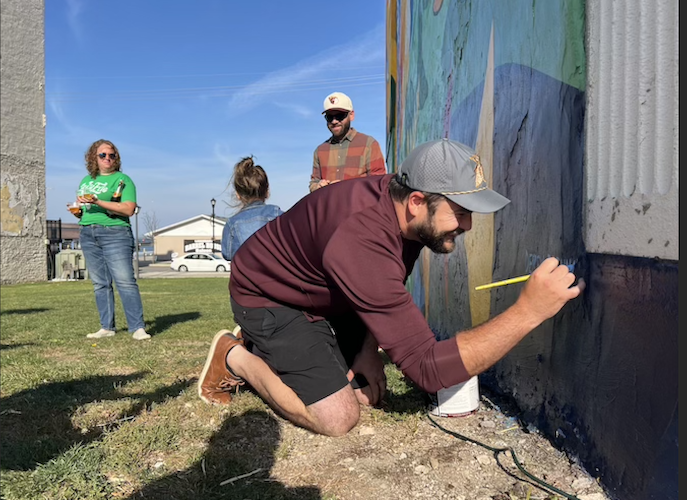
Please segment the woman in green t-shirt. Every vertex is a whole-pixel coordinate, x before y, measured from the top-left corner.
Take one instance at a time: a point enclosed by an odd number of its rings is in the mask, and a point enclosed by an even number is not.
[[[130,177],[121,172],[121,158],[115,145],[109,141],[101,139],[92,144],[84,155],[88,174],[80,183],[77,192],[77,202],[82,210],[75,213],[80,219],[80,242],[84,255],[89,276],[93,283],[96,303],[100,317],[101,328],[97,332],[88,334],[87,338],[101,338],[115,335],[114,299],[113,280],[116,285],[126,317],[128,330],[136,340],[150,339],[150,335],[145,330],[141,297],[134,273],[133,260],[135,245],[129,218],[134,214],[136,207],[136,188]]]

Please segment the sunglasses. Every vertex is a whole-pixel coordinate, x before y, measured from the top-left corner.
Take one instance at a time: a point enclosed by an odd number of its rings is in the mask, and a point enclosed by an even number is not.
[[[327,122],[331,122],[335,120],[335,119],[340,122],[346,119],[349,114],[349,112],[338,112],[340,113],[325,114],[325,118]]]
[[[116,159],[117,155],[114,153],[109,153],[109,155],[106,153],[99,153],[97,156],[102,159],[104,159],[109,156],[110,159],[112,160]]]

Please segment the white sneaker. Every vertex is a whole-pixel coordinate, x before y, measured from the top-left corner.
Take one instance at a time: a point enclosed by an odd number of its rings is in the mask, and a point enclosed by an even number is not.
[[[132,335],[133,339],[138,340],[150,339],[151,337],[143,328],[139,328]]]
[[[89,338],[101,338],[110,337],[115,335],[115,331],[101,328],[101,329],[94,333],[87,334],[86,337]]]

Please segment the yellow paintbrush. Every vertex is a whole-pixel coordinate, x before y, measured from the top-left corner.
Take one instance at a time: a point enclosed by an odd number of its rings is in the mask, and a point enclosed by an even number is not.
[[[529,275],[525,275],[508,279],[479,286],[475,287],[475,290],[482,290],[511,284],[516,283],[527,281],[531,275],[527,274]],[[574,264],[568,264],[567,266],[571,273],[574,271]]]
[[[508,279],[479,286],[475,287],[475,290],[481,290],[488,289],[505,285],[516,283],[523,282],[529,279],[530,275],[525,275]]]

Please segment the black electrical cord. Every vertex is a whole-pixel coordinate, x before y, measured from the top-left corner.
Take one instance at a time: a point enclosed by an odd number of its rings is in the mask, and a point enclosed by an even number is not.
[[[527,477],[547,489],[570,500],[579,500],[579,498],[573,495],[566,493],[538,478],[524,469],[520,463],[514,451],[511,447],[495,448],[450,430],[446,429],[441,426],[427,413],[427,417],[433,425],[444,432],[457,438],[480,446],[494,453],[495,458],[498,462],[498,453],[509,451],[517,468]]]

